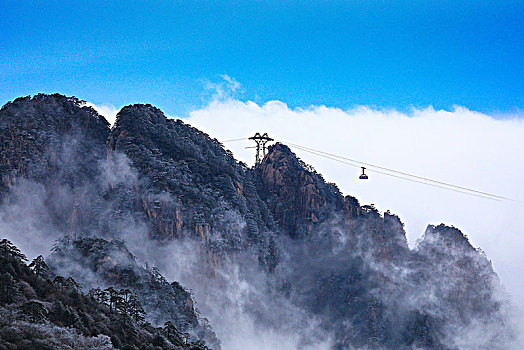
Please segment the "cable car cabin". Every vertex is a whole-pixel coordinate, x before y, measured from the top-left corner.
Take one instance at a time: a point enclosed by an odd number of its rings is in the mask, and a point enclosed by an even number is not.
[[[359,179],[363,180],[368,179],[368,177],[365,173],[365,169],[367,168],[363,167],[362,168],[362,173],[359,177]]]

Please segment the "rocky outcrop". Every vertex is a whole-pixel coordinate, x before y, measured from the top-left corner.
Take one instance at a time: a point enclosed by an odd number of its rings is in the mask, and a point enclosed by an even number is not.
[[[336,186],[326,184],[319,174],[306,170],[303,164],[298,160],[287,146],[278,143],[270,147],[269,152],[255,170],[259,185],[259,194],[267,204],[276,222],[283,232],[293,238],[306,237],[310,236],[320,222],[325,221],[329,215],[342,210],[343,206],[342,198]]]
[[[84,106],[84,102],[73,97],[67,97],[57,94],[51,95],[39,94],[32,97],[19,98],[3,106],[0,111],[0,145],[1,149],[0,168],[2,175],[1,185],[4,190],[15,184],[17,177],[28,177],[43,181],[59,180],[72,185],[78,185],[90,180],[97,173],[98,167],[97,163],[104,154],[104,145],[109,133],[109,123],[92,108]],[[77,161],[81,156],[83,161]]]
[[[140,176],[136,194],[139,206],[136,210],[146,214],[152,228],[151,237],[160,240],[187,238],[199,240],[213,255],[230,254],[243,249],[258,249],[257,247],[269,247],[273,241],[274,224],[265,204],[259,197],[253,181],[252,170],[237,162],[230,152],[224,150],[220,143],[179,120],[169,119],[158,109],[150,105],[134,105],[123,108],[119,113],[108,142],[110,152],[123,153],[130,159],[132,166]],[[275,259],[266,253],[266,249],[259,249],[260,260],[269,265]]]
[[[109,125],[105,119],[82,101],[73,97],[40,94],[33,97],[20,98],[3,106],[0,112],[0,141],[1,148],[0,173],[2,180],[0,187],[1,204],[7,208],[20,206],[18,195],[22,193],[39,199],[31,211],[39,213],[36,222],[43,221],[46,230],[69,237],[80,237],[85,233],[107,237],[119,237],[128,224],[157,226],[159,232],[176,231],[181,232],[180,209],[169,197],[169,193],[147,191],[150,180],[139,182],[136,168],[130,168],[128,159],[112,150]],[[192,300],[178,283],[170,284],[162,278],[156,285],[145,284],[133,285],[138,281],[144,282],[151,273],[138,267],[127,250],[107,243],[104,251],[112,250],[120,259],[116,259],[108,253],[99,259],[89,254],[105,245],[96,240],[77,240],[71,240],[74,247],[82,246],[86,255],[70,250],[71,255],[62,255],[63,266],[72,268],[84,264],[83,269],[69,271],[84,285],[92,283],[93,279],[104,285],[115,285],[139,288],[147,286],[142,295],[152,320],[161,326],[165,320],[175,320],[179,329],[193,333],[195,338],[204,340],[218,349],[218,341],[207,321],[195,313]],[[151,296],[156,296],[158,300],[163,300],[164,304],[155,304]],[[125,282],[120,278],[131,275],[133,280]],[[175,234],[163,238],[170,239],[177,238]],[[16,220],[24,220],[23,215]]]
[[[140,266],[123,241],[117,240],[108,241],[99,237],[71,236],[66,236],[54,246],[53,253],[48,259],[48,263],[55,273],[64,276],[71,276],[76,280],[82,282],[84,289],[113,287],[124,289],[128,289],[137,294],[146,312],[149,321],[155,326],[163,326],[166,321],[172,322],[178,330],[190,334],[192,341],[202,340],[213,349],[220,349],[220,344],[207,319],[203,318],[195,309],[193,298],[190,293],[177,282],[169,283],[156,268],[147,266]]]
[[[11,200],[7,195],[8,191],[16,187],[38,191],[38,200],[45,204],[45,208],[39,209],[49,215],[49,219],[59,231],[69,233],[82,227],[93,229],[98,216],[101,171],[100,162],[105,159],[105,143],[109,133],[109,123],[93,109],[85,106],[84,102],[74,97],[67,97],[57,94],[51,95],[39,94],[32,97],[23,97],[8,103],[0,109],[0,201],[7,202]]]
[[[423,259],[425,266],[431,266],[430,273],[439,275],[439,283],[435,286],[443,295],[443,299],[454,305],[460,305],[460,308],[456,310],[460,318],[467,322],[472,318],[478,318],[491,317],[496,318],[501,305],[500,300],[501,287],[499,278],[493,269],[492,264],[487,258],[483,251],[472,246],[468,239],[461,231],[454,227],[441,224],[437,226],[429,225],[422,239],[418,242],[415,254],[416,258]]]
[[[324,232],[342,228],[347,238],[353,240],[355,245],[364,245],[375,248],[377,254],[381,254],[386,258],[398,257],[408,253],[408,247],[403,224],[398,217],[388,211],[382,215],[372,206],[361,206],[356,199],[350,196],[343,197],[336,185],[326,183],[323,178],[310,167],[301,162],[291,151],[287,146],[278,143],[269,148],[267,156],[256,166],[255,171],[259,186],[259,193],[266,203],[279,227],[283,233],[293,238],[311,238],[312,233]]]
[[[398,349],[408,347],[454,349],[460,342],[461,332],[468,332],[473,326],[486,329],[486,337],[480,342],[498,348],[510,338],[509,326],[504,320],[504,303],[500,297],[500,285],[490,263],[482,253],[472,247],[467,238],[457,229],[445,226],[429,226],[416,251],[411,251],[408,247],[403,224],[398,216],[390,212],[380,213],[371,205],[362,206],[351,196],[343,197],[335,186],[325,182],[320,175],[304,164],[285,145],[277,144],[269,148],[268,154],[255,169],[260,197],[265,200],[283,236],[293,238],[294,256],[282,262],[289,272],[285,278],[296,292],[294,302],[303,306],[314,314],[321,315],[323,326],[334,331],[338,348],[362,347]],[[491,320],[486,322],[485,315],[490,315]]]

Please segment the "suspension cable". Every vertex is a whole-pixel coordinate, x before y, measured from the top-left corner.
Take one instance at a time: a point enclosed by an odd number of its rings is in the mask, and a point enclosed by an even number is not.
[[[412,174],[405,172],[392,169],[380,166],[374,164],[368,163],[345,157],[336,155],[331,153],[325,152],[296,144],[288,143],[288,144],[301,149],[305,151],[311,151],[316,152],[320,155],[325,155],[336,158],[371,167],[402,175],[432,183],[442,185],[460,190],[471,192],[484,196],[492,197],[504,200],[513,201],[512,199],[505,197],[493,194],[486,192],[476,190],[465,187],[452,184]],[[378,172],[376,169],[372,171]]]
[[[248,138],[240,138],[236,139],[233,139],[221,141],[221,143],[235,142],[237,141],[248,140]]]
[[[447,190],[451,191],[465,194],[491,200],[498,201],[502,201],[501,199],[484,195],[482,195],[467,191],[439,185],[431,183],[421,181],[393,174],[388,173],[383,171],[371,169],[366,169],[372,172],[377,173],[407,181],[413,182],[430,186]],[[355,167],[360,168],[360,166],[332,157],[321,154],[314,151],[311,151],[295,145],[295,147],[303,151],[323,157],[332,160],[348,165]]]
[[[354,167],[360,168],[364,165],[371,168],[366,168],[368,171],[412,182],[426,185],[451,191],[496,201],[508,201],[521,203],[510,198],[482,191],[476,190],[429,178],[412,174],[407,172],[397,170],[377,165],[342,156],[308,147],[288,142],[285,143],[302,151]],[[240,141],[247,140],[250,138],[239,138],[221,141],[221,143],[235,142]]]

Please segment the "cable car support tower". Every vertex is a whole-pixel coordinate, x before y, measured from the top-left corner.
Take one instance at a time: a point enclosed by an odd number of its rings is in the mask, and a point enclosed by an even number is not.
[[[266,144],[269,142],[274,141],[274,139],[269,137],[267,133],[261,134],[257,132],[254,136],[248,138],[251,140],[254,140],[256,143],[256,163],[254,164],[259,164],[265,156],[267,152],[267,148]]]

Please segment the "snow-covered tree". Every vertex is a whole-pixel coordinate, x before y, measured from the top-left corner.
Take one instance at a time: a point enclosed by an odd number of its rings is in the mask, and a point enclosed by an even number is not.
[[[4,238],[0,242],[0,255],[5,258],[14,258],[21,261],[27,261],[27,259],[25,255],[10,241]]]
[[[9,272],[4,272],[6,273],[0,274],[0,303],[4,304],[5,303],[11,303],[19,292],[18,287],[14,278]]]
[[[129,299],[129,309],[130,315],[136,322],[140,322],[144,321],[145,317],[145,312],[141,304],[141,303],[136,294],[132,293]]]
[[[37,258],[33,259],[33,260],[29,265],[30,268],[34,271],[36,275],[40,277],[48,275],[47,274],[49,269],[42,255],[39,255]]]
[[[48,312],[47,308],[44,305],[44,304],[38,301],[36,301],[32,300],[22,305],[22,309],[27,316],[28,316],[30,321],[34,323],[38,323],[42,322],[46,319]]]

